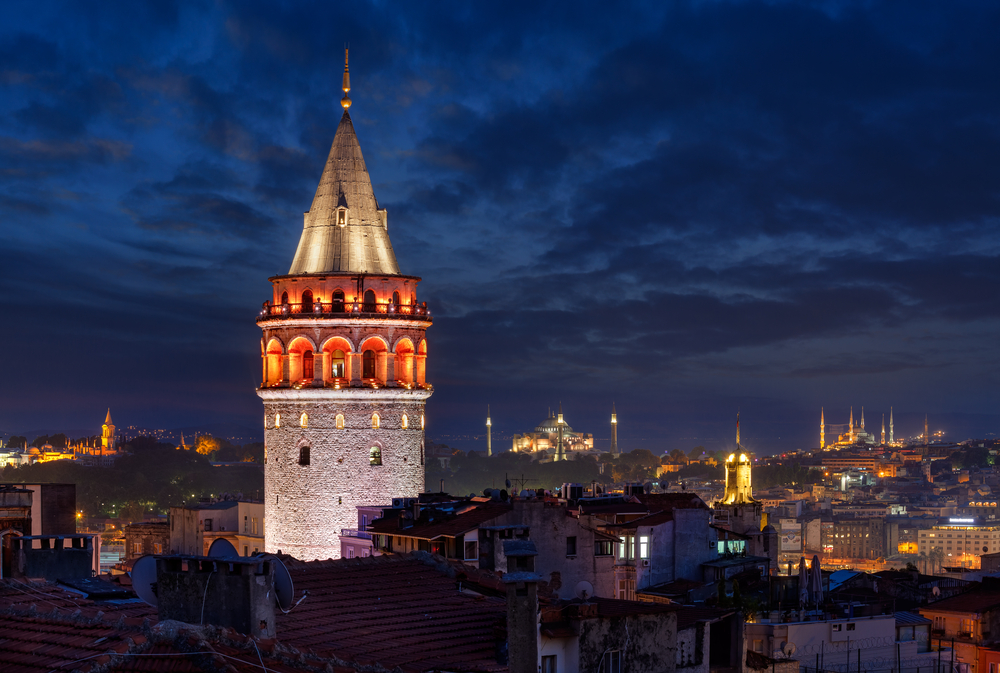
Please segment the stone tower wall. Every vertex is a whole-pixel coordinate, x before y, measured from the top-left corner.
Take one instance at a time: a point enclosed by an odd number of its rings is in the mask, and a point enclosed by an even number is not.
[[[340,558],[340,530],[357,527],[357,505],[390,505],[393,497],[412,497],[424,490],[424,433],[420,424],[429,390],[381,389],[305,389],[268,389],[259,392],[265,403],[265,494],[265,549],[269,552],[281,551],[302,560]],[[380,446],[383,465],[370,465],[370,447]],[[309,465],[299,465],[300,447],[309,445]],[[372,429],[372,413],[380,414],[380,428]],[[336,428],[336,415],[344,415],[344,429]],[[300,427],[301,413],[308,414],[307,428]],[[409,428],[402,429],[402,414],[408,415]],[[275,427],[275,414],[280,414],[280,427]]]

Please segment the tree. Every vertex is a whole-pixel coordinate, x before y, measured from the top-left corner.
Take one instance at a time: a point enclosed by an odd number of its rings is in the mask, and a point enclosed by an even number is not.
[[[140,521],[145,517],[146,509],[145,505],[133,500],[126,503],[119,511],[119,516],[120,520],[129,523]]]
[[[210,435],[202,435],[197,438],[196,447],[196,452],[199,454],[208,456],[218,451],[221,447],[221,441]]]
[[[705,452],[705,448],[700,445],[695,447],[687,454],[690,459],[696,459],[700,457]]]
[[[27,446],[27,441],[26,437],[20,436],[11,436],[7,443],[7,447],[12,448],[25,449]]]

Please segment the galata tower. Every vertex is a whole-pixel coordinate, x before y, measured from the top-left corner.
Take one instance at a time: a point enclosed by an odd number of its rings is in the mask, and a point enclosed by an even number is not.
[[[304,215],[303,231],[289,273],[271,278],[273,297],[265,302],[257,322],[261,329],[262,382],[258,391],[265,408],[265,547],[268,552],[280,551],[302,560],[340,558],[340,531],[357,527],[357,505],[390,505],[392,498],[417,494],[424,489],[424,407],[433,390],[425,383],[426,329],[432,324],[425,302],[418,304],[417,287],[420,277],[401,275],[388,234],[387,211],[377,203],[348,108],[350,87],[345,54],[343,112],[310,209]]]

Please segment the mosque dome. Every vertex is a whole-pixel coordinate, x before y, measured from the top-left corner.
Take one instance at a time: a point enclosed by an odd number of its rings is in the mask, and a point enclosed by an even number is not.
[[[39,449],[35,447],[31,447],[29,451],[28,452],[29,455],[40,455],[40,452],[41,453]]]
[[[534,432],[539,433],[546,433],[557,434],[559,430],[559,425],[555,416],[551,416],[535,427]],[[573,432],[572,428],[566,423],[564,418],[563,429],[564,435]]]

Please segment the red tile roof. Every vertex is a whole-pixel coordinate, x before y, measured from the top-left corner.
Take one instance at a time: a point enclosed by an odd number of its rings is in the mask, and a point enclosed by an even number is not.
[[[399,667],[406,672],[439,669],[473,671],[501,671],[507,669],[495,661],[496,629],[504,626],[507,605],[503,599],[459,593],[453,569],[444,565],[434,566],[434,556],[417,553],[405,557],[387,556],[312,562],[288,561],[297,596],[307,591],[306,598],[288,613],[278,616],[277,635],[282,643],[302,649],[310,649],[317,654],[362,663],[377,663],[389,669]]]
[[[428,540],[432,540],[442,537],[454,537],[476,528],[481,524],[491,520],[511,511],[512,507],[509,503],[487,502],[460,514],[449,517],[445,515],[438,519],[427,522],[419,520],[407,528],[400,528],[396,519],[378,519],[369,526],[369,531],[373,533],[402,536]]]
[[[947,598],[931,603],[918,609],[922,615],[925,611],[932,612],[940,611],[964,613],[980,613],[1000,608],[1000,591],[992,590],[976,589],[969,592]]]

